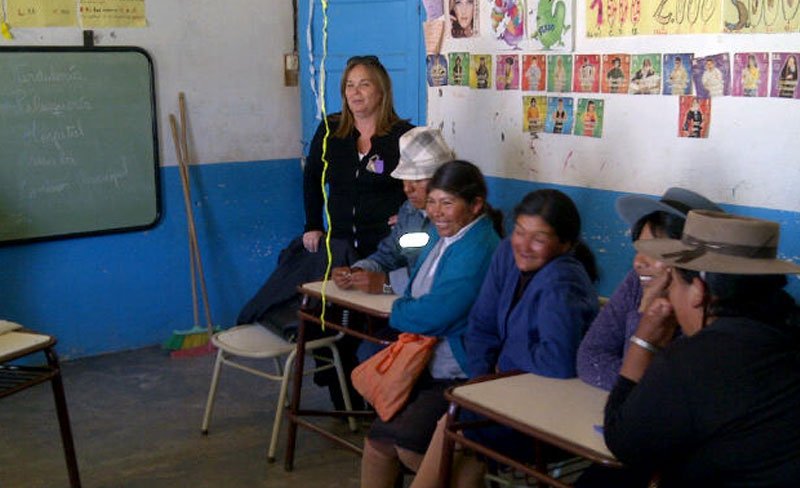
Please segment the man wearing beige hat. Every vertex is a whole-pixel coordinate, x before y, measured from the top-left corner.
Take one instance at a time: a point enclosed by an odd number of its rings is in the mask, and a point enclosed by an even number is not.
[[[427,194],[427,184],[439,166],[455,158],[454,154],[445,141],[439,129],[422,126],[411,129],[401,136],[399,142],[400,162],[390,176],[402,180],[407,200],[399,209],[390,234],[381,241],[376,251],[366,258],[358,261],[350,267],[338,267],[333,270],[332,277],[337,286],[344,289],[353,287],[369,293],[402,292],[408,281],[408,271],[414,267],[417,257],[429,240],[429,234],[436,231],[431,228],[425,209]]]

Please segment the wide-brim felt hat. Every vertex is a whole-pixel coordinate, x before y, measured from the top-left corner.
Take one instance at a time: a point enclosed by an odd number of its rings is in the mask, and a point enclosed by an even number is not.
[[[423,126],[410,129],[399,138],[399,162],[391,176],[397,179],[408,180],[419,180],[431,178],[438,168],[445,163],[455,159],[455,154],[445,141],[440,129]]]
[[[718,212],[701,210],[689,211],[681,239],[654,239],[638,240],[634,244],[637,251],[672,266],[689,270],[719,273],[748,275],[757,274],[800,274],[800,267],[792,262],[777,259],[777,248],[780,236],[780,225],[775,222]]]
[[[618,198],[615,205],[618,214],[632,228],[640,219],[654,212],[661,211],[681,217],[685,217],[690,210],[708,210],[722,212],[723,210],[717,205],[703,196],[687,189],[676,187],[672,187],[667,190],[659,200],[644,195],[626,195]]]

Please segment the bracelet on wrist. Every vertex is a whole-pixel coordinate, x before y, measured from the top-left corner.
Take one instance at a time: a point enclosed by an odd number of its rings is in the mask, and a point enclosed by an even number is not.
[[[660,351],[660,348],[652,343],[641,338],[635,335],[632,335],[629,340],[632,343],[654,354]]]

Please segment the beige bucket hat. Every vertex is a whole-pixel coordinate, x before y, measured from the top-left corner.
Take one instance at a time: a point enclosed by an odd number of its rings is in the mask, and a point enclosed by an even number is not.
[[[800,274],[800,267],[792,262],[777,259],[777,250],[780,234],[780,227],[778,223],[770,221],[705,210],[694,210],[689,212],[681,239],[662,239],[640,240],[634,243],[636,249],[646,255],[675,267],[698,271],[732,274]]]
[[[396,179],[409,180],[419,180],[431,178],[440,165],[455,159],[455,154],[445,141],[439,129],[421,126],[409,130],[400,137],[399,144],[400,160],[396,168],[390,175]]]

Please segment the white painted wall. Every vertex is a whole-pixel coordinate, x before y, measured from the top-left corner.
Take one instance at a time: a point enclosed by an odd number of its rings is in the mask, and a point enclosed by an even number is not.
[[[201,163],[212,163],[297,158],[301,155],[298,87],[284,87],[283,54],[292,51],[292,9],[290,0],[147,0],[146,5],[149,26],[145,28],[95,29],[96,46],[132,45],[144,48],[154,59],[162,161],[163,165],[175,165],[176,161],[167,118],[169,113],[177,113],[177,93],[186,92],[194,160]],[[0,40],[0,45],[82,45],[82,31],[76,28],[44,28],[40,29],[13,29],[14,41]]]
[[[541,133],[535,141],[522,131],[522,91],[475,90],[464,87],[429,88],[428,122],[432,125],[440,125],[460,157],[476,161],[488,175],[611,190],[660,194],[669,186],[683,186],[694,189],[719,202],[796,211],[800,210],[800,199],[796,195],[800,180],[797,137],[800,132],[800,101],[763,98],[720,97],[712,100],[712,119],[709,138],[705,140],[678,138],[678,97],[657,95],[564,94],[571,97],[605,98],[605,122],[602,139]],[[694,52],[698,57],[723,52],[800,50],[800,34],[642,36],[638,37],[591,39],[585,37],[584,0],[578,0],[576,10],[575,53],[603,53]],[[441,52],[469,51],[494,54],[513,51],[504,43],[485,36],[475,40],[446,40]],[[488,1],[481,0],[481,27],[490,25]],[[532,52],[527,44],[520,53]]]

